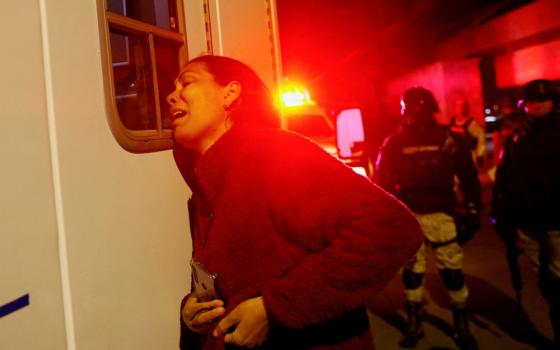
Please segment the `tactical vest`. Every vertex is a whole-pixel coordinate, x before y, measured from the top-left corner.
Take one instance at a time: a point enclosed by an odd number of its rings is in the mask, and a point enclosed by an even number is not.
[[[457,125],[455,117],[451,117],[450,131],[459,135],[465,139],[469,149],[473,150],[476,149],[477,143],[477,139],[471,135],[468,129],[471,124],[474,120],[472,117],[468,118],[463,125]]]
[[[439,127],[424,133],[416,133],[408,132],[403,134],[399,147],[397,178],[399,197],[415,211],[448,211],[454,206],[454,194],[453,190],[455,169],[453,157],[458,147],[446,127]]]

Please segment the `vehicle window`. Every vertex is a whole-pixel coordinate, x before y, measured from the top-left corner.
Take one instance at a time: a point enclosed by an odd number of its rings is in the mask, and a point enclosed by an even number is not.
[[[337,117],[337,146],[341,157],[345,158],[356,157],[356,151],[352,150],[358,145],[363,144],[365,140],[363,122],[361,111],[359,108],[349,108],[341,111]],[[357,152],[359,153],[363,153],[363,149]]]
[[[174,89],[174,79],[177,75],[182,63],[186,61],[186,44],[181,14],[182,0],[103,0],[102,12],[101,16],[105,30],[102,40],[105,58],[105,73],[109,123],[112,131],[119,144],[131,152],[148,152],[171,148],[172,144],[172,137],[166,96]]]
[[[107,0],[107,10],[120,15],[132,18],[137,20],[164,28],[176,31],[177,29],[177,9],[176,2],[172,0],[161,0],[157,1],[151,0]]]

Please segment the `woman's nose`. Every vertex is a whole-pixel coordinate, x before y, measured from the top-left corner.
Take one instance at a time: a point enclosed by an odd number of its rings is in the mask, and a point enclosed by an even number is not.
[[[175,96],[175,91],[174,91],[168,95],[166,99],[168,103],[168,104],[172,105],[176,103],[177,102],[177,98]]]

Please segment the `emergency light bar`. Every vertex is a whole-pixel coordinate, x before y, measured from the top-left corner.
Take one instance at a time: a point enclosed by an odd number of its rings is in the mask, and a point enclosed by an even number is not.
[[[279,97],[279,101],[282,108],[297,107],[302,106],[315,105],[316,103],[312,100],[308,91],[304,86],[293,83],[291,84],[284,85],[280,88]]]

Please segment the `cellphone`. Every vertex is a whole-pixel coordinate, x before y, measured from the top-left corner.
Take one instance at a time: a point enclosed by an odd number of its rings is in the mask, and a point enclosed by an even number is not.
[[[207,271],[200,263],[193,259],[192,258],[190,262],[192,274],[192,279],[194,287],[194,291],[196,292],[198,301],[202,301],[203,302],[212,300],[217,299],[217,295],[215,287],[216,274],[213,274]]]

